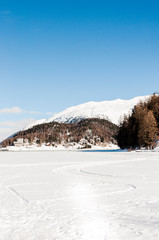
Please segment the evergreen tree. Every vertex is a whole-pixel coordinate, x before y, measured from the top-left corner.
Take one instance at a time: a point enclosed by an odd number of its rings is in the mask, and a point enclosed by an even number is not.
[[[117,138],[119,147],[122,148],[132,148],[141,147],[143,146],[149,148],[153,148],[155,144],[155,140],[158,138],[159,131],[159,95],[155,95],[151,96],[149,100],[144,102],[141,102],[134,107],[130,116],[124,117],[124,119],[120,126],[119,131]]]
[[[141,140],[142,138],[142,144],[147,148],[153,148],[155,144],[155,139],[156,141],[158,131],[157,127],[157,123],[155,118],[151,110],[149,112],[148,110],[147,116],[146,114],[140,124],[139,131],[138,135]]]

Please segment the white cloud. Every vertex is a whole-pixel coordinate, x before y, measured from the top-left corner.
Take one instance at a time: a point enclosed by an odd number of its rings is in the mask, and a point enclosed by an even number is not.
[[[18,107],[11,107],[13,108],[8,108],[0,109],[0,114],[16,114],[21,113],[24,111]]]
[[[53,113],[49,112],[43,113],[44,112],[32,111],[24,110],[17,106],[14,107],[8,108],[6,108],[0,109],[0,114],[13,114],[26,113],[34,115],[50,115]]]
[[[0,128],[0,142],[10,136],[15,133],[15,130],[14,130],[10,128]]]
[[[0,122],[0,141],[4,140],[5,139],[11,135],[21,130],[27,126],[29,124],[35,121],[35,119],[22,119],[24,120],[14,121],[6,121]]]
[[[22,128],[34,121],[36,120],[34,119],[21,119],[23,120],[15,121],[1,121],[0,123],[0,127],[7,127],[18,128],[16,127]]]
[[[25,113],[38,115],[39,114],[46,114],[41,112],[35,111],[30,111],[24,110],[23,112]]]
[[[26,119],[15,121],[0,121],[0,142],[16,132],[17,132],[24,129],[26,127],[35,121],[37,120],[33,119]],[[52,113],[51,112],[41,113],[43,112],[33,111],[24,110],[17,106],[13,106],[15,107],[7,108],[0,109],[0,115],[5,114],[26,114],[31,116],[32,115],[52,115]]]
[[[53,113],[51,112],[47,112],[43,113],[45,112],[32,111],[27,111],[27,110],[22,112],[35,115],[53,115]]]

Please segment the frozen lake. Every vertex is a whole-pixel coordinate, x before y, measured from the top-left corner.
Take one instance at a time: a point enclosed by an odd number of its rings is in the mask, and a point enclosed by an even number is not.
[[[151,152],[0,152],[0,240],[103,240],[159,240],[159,153]]]

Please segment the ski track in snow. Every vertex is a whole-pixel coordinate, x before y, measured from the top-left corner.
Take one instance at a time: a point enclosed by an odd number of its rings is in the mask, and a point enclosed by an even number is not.
[[[159,181],[159,153],[153,153],[149,152],[145,153],[138,152],[122,153],[102,153],[80,152],[10,152],[0,152],[0,240],[126,240],[159,240],[159,193],[158,189]]]

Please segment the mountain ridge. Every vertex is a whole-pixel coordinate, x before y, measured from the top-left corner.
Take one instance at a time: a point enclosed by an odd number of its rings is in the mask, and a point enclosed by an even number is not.
[[[138,102],[143,101],[144,101],[150,97],[149,95],[145,96],[140,96],[127,100],[121,99],[117,99],[97,102],[93,101],[88,102],[73,106],[69,107],[47,119],[42,119],[37,121],[37,120],[29,126],[29,125],[23,129],[25,130],[29,128],[36,125],[40,123],[40,124],[45,123],[53,122],[66,123],[76,123],[84,119],[91,118],[95,118],[104,119],[108,120],[117,125],[119,125],[120,121],[124,115],[125,114],[130,114],[133,108]]]

